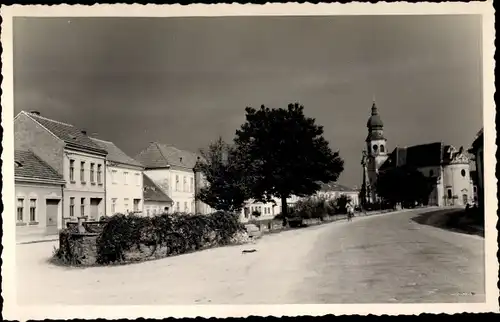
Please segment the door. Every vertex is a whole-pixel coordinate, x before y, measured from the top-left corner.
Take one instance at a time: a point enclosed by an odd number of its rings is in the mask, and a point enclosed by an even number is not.
[[[47,199],[46,202],[46,231],[47,235],[57,235],[58,233],[58,218],[59,206],[60,200],[51,199]]]
[[[98,217],[99,205],[101,201],[101,199],[95,198],[91,198],[90,203],[90,219],[96,221],[98,220]]]
[[[463,205],[466,205],[468,202],[468,196],[467,194],[463,194],[462,199],[463,197]]]

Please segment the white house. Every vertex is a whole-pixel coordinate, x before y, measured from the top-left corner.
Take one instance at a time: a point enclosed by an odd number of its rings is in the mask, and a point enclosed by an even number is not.
[[[159,186],[155,184],[153,180],[147,176],[148,175],[143,174],[144,196],[144,214],[147,216],[152,216],[160,214],[169,212],[173,205],[173,200],[167,195],[164,192]]]
[[[63,221],[76,221],[78,217],[87,218],[91,220],[98,220],[105,212],[105,164],[107,152],[88,137],[85,131],[77,128],[72,125],[41,116],[38,111],[28,112],[22,111],[14,119],[14,141],[16,150],[31,151],[63,177],[66,183],[64,188],[62,201],[63,209]]]
[[[143,210],[143,178],[142,173],[144,168],[141,163],[127,155],[113,143],[95,138],[91,138],[93,142],[108,152],[106,163],[106,215],[110,216],[117,213],[141,213]]]
[[[357,206],[360,204],[359,199],[359,192],[357,189],[344,186],[334,182],[331,183],[321,184],[321,188],[316,194],[316,196],[325,198],[328,200],[334,200],[344,195],[351,200],[353,205]]]
[[[25,151],[15,150],[15,174],[16,220],[16,239],[37,239],[45,235],[57,235],[62,226],[62,201],[65,182],[62,176],[56,171],[30,151]]]
[[[198,155],[189,151],[179,149],[174,146],[153,142],[134,158],[138,161],[145,167],[145,174],[171,198],[173,202],[173,207],[169,210],[172,212],[181,212],[206,214],[212,212],[212,209],[207,205],[195,200],[196,191],[205,183],[202,174],[195,169],[196,164],[199,159]]]

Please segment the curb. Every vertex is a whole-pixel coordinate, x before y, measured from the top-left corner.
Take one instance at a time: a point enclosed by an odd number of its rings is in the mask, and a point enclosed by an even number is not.
[[[36,240],[28,241],[16,242],[16,245],[21,245],[32,244],[39,243],[50,242],[57,241],[60,239],[58,238],[54,238],[50,239]]]

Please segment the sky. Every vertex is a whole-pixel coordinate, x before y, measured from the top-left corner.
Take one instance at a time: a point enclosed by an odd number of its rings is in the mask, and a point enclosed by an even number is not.
[[[482,125],[481,16],[333,16],[311,17],[229,17],[153,18],[14,18],[14,112],[37,110],[44,116],[74,125],[101,139],[112,141],[133,158],[153,140],[196,152],[221,136],[229,142],[245,119],[244,107],[265,105],[272,108],[285,108],[288,103],[300,102],[304,107],[305,114],[324,127],[324,135],[333,150],[338,150],[346,165],[338,183],[360,187],[362,175],[360,163],[367,133],[366,125],[374,97],[383,122],[388,149],[438,141],[467,148]]]

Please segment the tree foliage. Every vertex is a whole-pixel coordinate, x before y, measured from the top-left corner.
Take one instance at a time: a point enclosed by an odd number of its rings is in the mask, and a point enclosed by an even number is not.
[[[244,179],[241,175],[241,170],[240,153],[232,146],[226,143],[220,136],[217,140],[209,145],[208,149],[200,151],[203,158],[197,163],[197,169],[203,173],[208,185],[201,188],[196,197],[216,210],[227,211],[240,211],[247,198],[246,187]]]
[[[246,107],[246,121],[236,133],[235,142],[238,152],[244,157],[240,159],[244,166],[241,168],[250,197],[256,200],[267,202],[272,201],[274,196],[280,198],[282,205],[282,213],[286,218],[287,212],[286,198],[292,195],[305,196],[315,193],[320,187],[320,183],[336,181],[343,170],[343,162],[338,153],[331,150],[328,142],[323,136],[323,127],[315,123],[315,119],[304,116],[304,107],[297,104],[289,104],[287,109],[271,109],[262,105],[260,109]]]
[[[435,178],[429,178],[424,176],[421,172],[416,169],[408,167],[395,167],[382,172],[378,177],[376,186],[377,194],[385,200],[393,204],[394,205],[398,203],[411,204],[418,203],[427,204],[431,192],[435,183]]]

